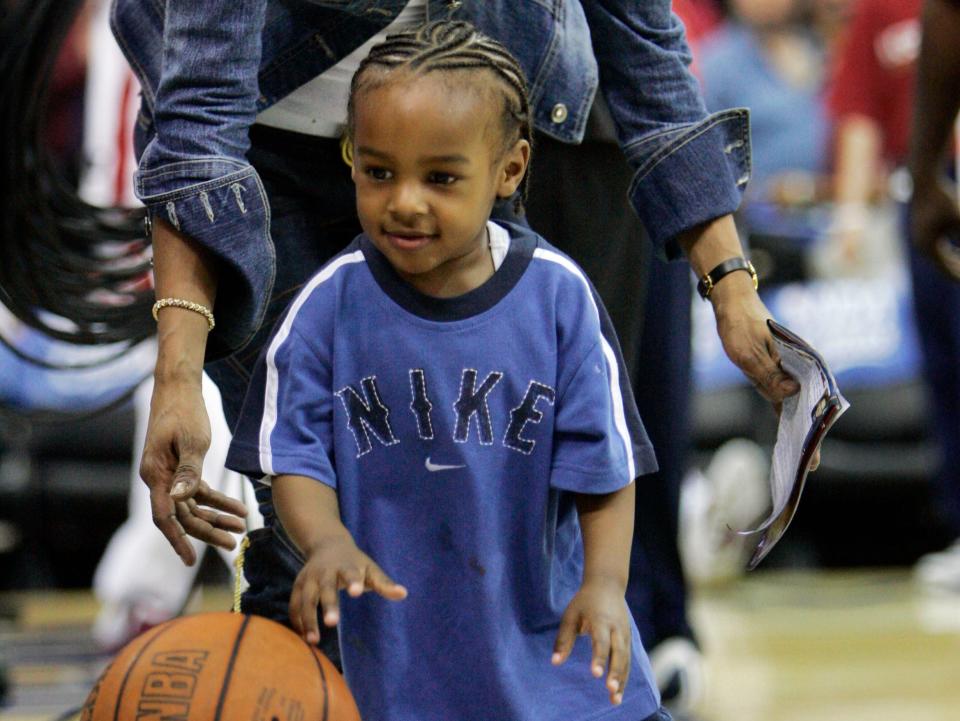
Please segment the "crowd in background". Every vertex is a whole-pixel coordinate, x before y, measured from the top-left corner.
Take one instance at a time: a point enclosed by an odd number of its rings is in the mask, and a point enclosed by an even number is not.
[[[744,106],[750,109],[752,176],[737,221],[744,244],[751,249],[763,283],[792,280],[903,275],[906,267],[923,274],[909,243],[900,243],[897,205],[906,198],[905,164],[912,98],[911,91],[920,39],[920,0],[674,0],[674,9],[684,22],[692,52],[692,67],[701,84],[708,111]],[[124,75],[98,85],[113,88],[112,96],[83,100],[89,89],[88,58],[92,51],[107,52],[106,3],[88,1],[65,41],[51,76],[51,99],[45,131],[51,153],[87,201],[99,206],[131,206],[136,203],[127,181],[135,165],[128,137],[137,109],[135,82],[114,47],[111,61],[97,63],[98,71]],[[34,383],[20,382],[30,367],[0,347],[0,361],[6,369],[0,382],[0,403],[15,408],[69,403],[70,391],[40,370]],[[930,391],[950,372],[936,355],[948,353],[930,332],[921,337]],[[921,275],[928,299],[916,302],[917,327],[936,327],[938,315],[927,306],[937,301],[941,280]],[[941,430],[956,422],[956,409],[946,408],[931,391],[929,404]],[[78,405],[97,403],[96,383],[110,380],[83,380]],[[0,316],[5,337],[14,338],[30,333],[7,316]],[[941,478],[944,500],[958,484],[956,479]],[[941,434],[943,449],[957,442]],[[945,500],[944,507],[956,511],[956,501]],[[96,172],[98,164],[113,168],[109,173]],[[741,458],[739,467],[759,465]]]
[[[737,223],[746,245],[801,267],[776,268],[775,261],[766,268],[766,279],[866,278],[886,274],[910,277],[930,412],[941,454],[935,480],[945,517],[960,533],[960,504],[959,466],[950,460],[957,451],[958,409],[937,388],[956,387],[956,352],[942,342],[940,328],[945,281],[926,268],[901,233],[900,208],[910,193],[904,170],[912,104],[911,92],[920,40],[920,0],[674,0],[674,9],[684,21],[708,110],[747,106],[750,110],[753,172]],[[96,13],[84,12],[69,36],[52,77],[54,86],[48,124],[49,148],[79,185],[92,158],[83,156],[83,129],[101,121],[83,105],[88,34],[84,25]],[[960,544],[947,551],[922,560],[918,568],[931,582],[960,589]],[[21,365],[16,373],[4,371],[0,380],[0,404],[26,403]],[[88,198],[103,205],[130,205],[131,195],[119,185]],[[0,329],[8,334],[25,332],[0,315]],[[0,367],[14,368],[15,359],[7,360],[0,347]],[[770,247],[769,237],[778,236],[783,243]],[[132,121],[129,110],[119,116]]]

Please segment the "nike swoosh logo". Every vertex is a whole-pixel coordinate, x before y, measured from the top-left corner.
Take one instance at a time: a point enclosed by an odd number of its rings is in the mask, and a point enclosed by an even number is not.
[[[459,465],[449,465],[432,463],[429,456],[425,459],[425,466],[428,471],[434,472],[448,470],[458,469],[467,467],[463,464]]]

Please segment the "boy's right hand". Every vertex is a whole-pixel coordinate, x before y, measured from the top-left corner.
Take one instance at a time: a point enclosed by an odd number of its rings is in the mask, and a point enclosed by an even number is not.
[[[296,579],[290,599],[289,612],[292,626],[308,643],[317,644],[320,639],[317,608],[321,608],[324,624],[329,627],[336,626],[339,621],[339,609],[338,592],[345,589],[351,597],[358,597],[367,592],[375,592],[387,599],[397,601],[407,597],[407,588],[393,581],[373,560],[359,549],[350,536],[331,538],[318,545],[310,552],[304,565]]]

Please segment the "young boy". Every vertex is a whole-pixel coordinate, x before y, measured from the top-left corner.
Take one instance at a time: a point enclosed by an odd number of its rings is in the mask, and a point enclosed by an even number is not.
[[[340,625],[343,669],[364,718],[379,721],[666,719],[624,597],[634,512],[634,478],[656,468],[605,312],[581,270],[527,228],[489,222],[493,202],[521,193],[530,155],[530,115],[523,72],[506,50],[463,23],[438,23],[387,38],[360,66],[351,87],[349,125],[358,210],[364,234],[314,276],[295,299],[257,366],[227,463],[271,487],[264,515],[273,525],[274,542],[298,551],[304,562],[289,603],[290,623],[311,642],[319,641],[318,604],[326,626]],[[593,643],[575,642],[577,634],[589,634]]]

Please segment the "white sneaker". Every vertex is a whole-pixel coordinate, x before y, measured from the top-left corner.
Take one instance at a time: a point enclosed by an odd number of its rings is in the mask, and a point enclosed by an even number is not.
[[[704,471],[693,470],[686,478],[681,491],[680,512],[680,550],[686,576],[693,584],[708,585],[728,582],[742,575],[751,550],[748,541],[732,532],[750,527],[762,517],[770,505],[768,479],[770,462],[766,453],[753,441],[738,438],[726,442],[714,454]]]
[[[131,602],[107,602],[102,605],[91,629],[91,634],[98,647],[106,652],[113,653],[125,646],[136,637],[150,628],[171,619],[176,614],[153,608],[147,604]]]
[[[921,557],[914,566],[914,580],[929,591],[960,593],[960,538],[942,551],[927,554]]]
[[[660,692],[662,704],[673,714],[685,714],[696,709],[702,700],[705,692],[705,675],[702,654],[690,639],[678,636],[664,640],[650,651],[649,658],[655,682]]]

